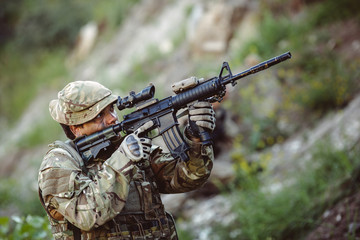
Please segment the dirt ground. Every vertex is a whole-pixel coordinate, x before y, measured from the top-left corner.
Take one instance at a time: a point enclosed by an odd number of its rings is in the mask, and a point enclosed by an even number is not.
[[[327,210],[323,215],[322,221],[318,227],[313,231],[309,234],[306,240],[342,240],[344,239],[349,240],[353,240],[360,239],[360,192],[357,192],[352,195],[342,200],[331,209]]]
[[[328,210],[323,214],[321,223],[316,229],[309,234],[306,240],[344,240],[342,239],[351,240],[360,240],[360,192],[358,188],[353,194],[343,199],[332,208]],[[335,50],[339,51],[346,59],[359,59],[360,55],[360,49],[359,40],[360,34],[358,22],[353,20],[349,20],[332,26],[328,31],[332,34],[333,38],[341,44],[334,46]],[[357,186],[360,179],[359,174],[355,177]]]

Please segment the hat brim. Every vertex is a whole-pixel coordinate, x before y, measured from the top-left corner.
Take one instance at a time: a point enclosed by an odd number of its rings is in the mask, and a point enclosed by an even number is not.
[[[67,125],[77,125],[85,123],[92,120],[93,119],[104,109],[108,106],[108,105],[113,104],[117,101],[118,98],[119,97],[113,94],[110,94],[95,104],[88,108],[78,112],[65,113],[63,112],[58,100],[52,100],[50,103],[50,114],[53,119],[58,122]]]

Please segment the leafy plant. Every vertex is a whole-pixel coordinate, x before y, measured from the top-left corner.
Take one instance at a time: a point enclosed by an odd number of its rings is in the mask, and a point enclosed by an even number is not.
[[[314,24],[318,25],[322,25],[331,23],[337,21],[346,19],[354,17],[360,20],[360,7],[357,0],[345,0],[341,1],[333,0],[327,0],[323,1],[315,7],[315,12],[311,20]]]
[[[19,147],[24,148],[29,148],[41,145],[42,144],[47,144],[50,142],[54,141],[57,137],[63,133],[63,131],[59,123],[58,123],[54,121],[47,121],[42,124],[43,125],[38,125],[34,127],[31,131],[31,132],[24,136],[22,140],[19,144]]]
[[[52,235],[50,229],[50,225],[48,221],[47,217],[44,217],[28,215],[29,216],[23,217],[14,216],[10,218],[8,217],[0,217],[0,239],[17,240],[28,240],[30,239],[35,240],[52,239]]]
[[[93,0],[89,1],[81,0],[77,1],[63,0],[50,1],[38,0],[34,1],[26,0],[17,0],[4,3],[0,11],[0,20],[3,19],[6,26],[0,32],[5,31],[4,36],[0,41],[5,41],[0,47],[0,108],[1,122],[12,123],[17,120],[28,104],[39,92],[40,87],[44,89],[57,89],[70,79],[68,70],[64,64],[69,51],[74,44],[81,26],[91,20],[96,22],[109,32],[113,32],[129,12],[129,9],[138,1],[117,1],[113,0],[105,1]]]
[[[321,58],[309,50],[304,56],[303,61],[297,62],[298,66],[304,69],[303,73],[297,84],[290,87],[288,92],[289,94],[285,96],[286,101],[292,101],[309,110],[325,112],[332,109],[338,109],[344,107],[355,95],[359,91],[358,82],[360,74],[359,68],[360,62],[356,60],[350,63],[346,63],[330,52],[322,54]]]
[[[37,191],[35,191],[28,189],[24,189],[24,185],[20,183],[18,179],[10,178],[2,178],[0,181],[0,204],[2,208],[7,209],[11,209],[16,212],[20,214],[29,215],[27,214],[34,215],[41,215],[45,213],[41,205]]]
[[[124,20],[129,13],[129,12],[134,5],[140,1],[138,0],[127,0],[123,1],[111,0],[106,1],[96,0],[82,1],[87,4],[89,3],[92,7],[92,19],[98,23],[107,25],[105,26],[112,31],[118,27]]]
[[[262,182],[263,176],[266,176],[266,171],[255,174],[247,174],[247,170],[240,166],[237,169],[241,178],[239,182],[248,187],[242,188],[236,192],[236,200],[233,207],[238,217],[232,226],[224,227],[217,227],[218,234],[221,234],[221,239],[247,239],[251,240],[270,239],[299,239],[307,233],[310,229],[316,225],[318,217],[325,209],[333,204],[343,195],[349,193],[340,188],[343,182],[347,181],[353,175],[355,167],[360,164],[358,157],[359,150],[355,149],[351,151],[343,150],[336,150],[330,147],[326,140],[318,145],[312,152],[312,158],[304,166],[289,173],[288,181],[283,183],[279,191],[269,191]],[[230,232],[240,228],[240,231],[236,237],[231,237]],[[301,163],[301,158],[297,160]]]
[[[323,9],[339,8],[339,19],[355,16],[356,12],[349,9],[355,2],[350,0],[348,5],[335,1],[330,1],[323,1],[319,4],[314,4],[312,8],[306,5],[307,11],[298,17],[302,17],[301,21],[278,11],[265,10],[261,17],[258,36],[244,44],[240,49],[233,51],[234,62],[241,61],[251,54],[255,54],[261,59],[267,59],[277,53],[292,51],[293,58],[285,64],[267,71],[274,73],[270,77],[276,79],[282,89],[276,93],[279,101],[270,114],[264,114],[264,109],[253,107],[260,106],[268,101],[266,93],[261,91],[261,81],[255,77],[239,88],[238,97],[241,101],[232,101],[230,107],[239,117],[243,125],[242,140],[241,144],[249,149],[257,151],[284,140],[290,134],[303,126],[308,125],[330,110],[344,108],[359,91],[360,59],[345,60],[342,55],[334,49],[330,43],[334,41],[334,37],[330,33],[327,26],[332,21],[318,21],[325,18],[324,14],[330,17],[332,13]],[[281,128],[280,120],[284,122],[292,122],[293,127]],[[271,6],[280,3],[284,4],[284,1],[265,1]],[[266,80],[264,84],[270,85],[272,81]],[[341,43],[334,43],[339,46]]]
[[[79,30],[90,18],[90,7],[84,2],[66,0],[64,1],[49,1],[38,0],[30,3],[28,1],[22,6],[27,8],[20,17],[16,29],[18,42],[25,48],[38,47],[70,46],[74,44]]]
[[[68,74],[64,62],[65,55],[66,53],[64,49],[60,49],[49,51],[46,50],[33,52],[33,54],[26,52],[20,52],[14,44],[9,44],[2,52],[0,56],[0,115],[10,122],[14,122],[28,106],[31,101],[39,92],[39,87],[49,88],[60,83],[59,79],[66,81]]]

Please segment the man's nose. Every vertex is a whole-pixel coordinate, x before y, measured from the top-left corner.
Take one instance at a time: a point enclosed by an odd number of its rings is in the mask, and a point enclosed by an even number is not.
[[[109,112],[107,115],[106,119],[106,123],[108,126],[111,125],[116,124],[118,121],[118,117],[115,111],[113,112]]]

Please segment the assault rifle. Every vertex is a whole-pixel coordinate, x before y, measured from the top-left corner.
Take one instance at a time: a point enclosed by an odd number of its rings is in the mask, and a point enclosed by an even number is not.
[[[290,58],[292,53],[288,52],[256,65],[238,74],[233,75],[227,62],[224,62],[218,76],[205,80],[199,79],[192,77],[177,83],[172,86],[175,95],[167,97],[161,100],[154,98],[155,88],[152,84],[138,93],[132,92],[127,96],[123,98],[119,97],[116,104],[119,110],[136,107],[135,111],[123,116],[123,121],[88,136],[84,136],[74,140],[74,144],[76,149],[80,154],[86,164],[90,159],[98,157],[100,153],[111,149],[114,139],[118,139],[121,133],[129,134],[134,132],[138,128],[147,122],[152,121],[153,125],[144,135],[157,128],[171,154],[175,158],[179,158],[183,161],[187,161],[189,158],[187,154],[189,147],[184,140],[179,128],[176,114],[178,110],[185,108],[191,103],[195,101],[199,101],[220,102],[226,94],[226,85],[230,84],[234,87],[239,79],[266,69]],[[200,131],[200,140],[205,144],[211,144],[211,138],[207,131]]]

